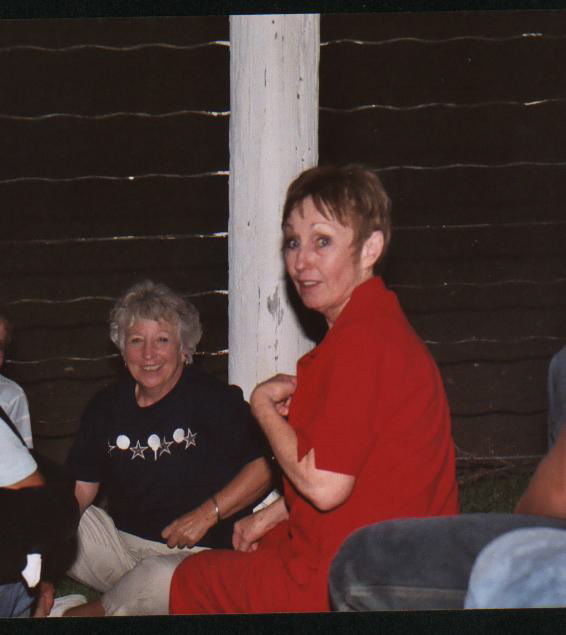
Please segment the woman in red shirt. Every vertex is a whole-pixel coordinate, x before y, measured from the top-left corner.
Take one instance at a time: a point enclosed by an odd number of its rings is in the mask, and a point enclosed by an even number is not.
[[[374,266],[384,257],[391,236],[390,201],[375,173],[359,166],[317,167],[303,172],[289,187],[283,214],[285,268],[305,306],[323,314],[329,329],[321,344],[298,361],[297,376],[279,374],[257,386],[251,396],[252,411],[268,439],[284,475],[284,495],[269,506],[235,524],[232,550],[213,550],[198,554],[181,563],[173,576],[170,599],[171,613],[232,613],[329,610],[327,579],[331,560],[346,537],[356,528],[390,518],[454,514],[458,509],[453,446],[447,402],[436,364],[405,318],[395,296],[374,273]]]

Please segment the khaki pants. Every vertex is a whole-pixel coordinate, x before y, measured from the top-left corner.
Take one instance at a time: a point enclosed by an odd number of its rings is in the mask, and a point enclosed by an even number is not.
[[[67,573],[70,577],[103,593],[101,601],[107,615],[159,615],[168,614],[170,582],[174,571],[178,564],[187,557],[205,549],[201,547],[178,549],[168,548],[166,544],[148,540],[117,530],[110,516],[100,508],[92,505],[83,513],[78,530],[78,552],[76,560]]]

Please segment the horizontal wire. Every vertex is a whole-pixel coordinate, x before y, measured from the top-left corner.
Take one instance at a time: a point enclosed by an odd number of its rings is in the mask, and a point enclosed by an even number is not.
[[[392,283],[387,285],[389,289],[402,290],[420,290],[427,291],[433,289],[442,289],[447,290],[459,287],[468,288],[488,288],[520,285],[545,286],[560,285],[566,283],[566,278],[559,278],[554,280],[545,281],[524,279],[514,279],[485,282],[463,282],[459,281],[424,284]],[[114,302],[117,298],[112,296],[81,296],[74,298],[57,299],[45,298],[21,298],[3,302],[7,306],[14,306],[28,304],[63,305],[94,301]],[[229,295],[229,289],[216,289],[184,294],[184,298],[203,297],[211,295]]]
[[[18,360],[8,359],[4,362],[8,365],[19,366],[34,366],[54,362],[63,362],[67,363],[80,362],[96,362],[113,360],[122,356],[118,353],[114,353],[97,357],[58,356],[34,360]],[[208,357],[223,356],[228,354],[228,349],[223,349],[216,351],[196,351],[193,356],[204,357]]]
[[[425,165],[403,165],[385,166],[374,168],[377,172],[384,172],[400,170],[433,171],[474,168],[479,169],[499,169],[513,167],[566,167],[566,161],[514,161],[498,164],[464,163],[459,163],[435,165],[423,166]]]
[[[170,234],[160,235],[138,236],[131,235],[127,236],[93,237],[78,237],[55,239],[36,239],[14,240],[0,240],[0,245],[18,245],[22,244],[29,245],[53,245],[72,244],[122,242],[149,241],[158,240],[169,241],[174,240],[176,241],[198,239],[208,239],[227,238],[228,232],[216,232],[211,234]]]
[[[324,47],[337,44],[353,44],[359,46],[382,46],[400,43],[415,43],[429,45],[435,45],[445,43],[468,41],[478,41],[496,43],[525,40],[529,39],[534,40],[565,40],[566,36],[547,34],[540,32],[528,32],[507,36],[490,36],[476,35],[454,36],[439,38],[426,38],[410,36],[398,37],[381,40],[364,40],[352,38],[340,38],[321,42],[320,46]]]
[[[498,100],[482,102],[466,103],[442,102],[433,102],[418,104],[407,106],[402,106],[387,104],[369,104],[347,108],[341,108],[326,106],[320,106],[319,111],[328,112],[335,114],[347,114],[369,110],[408,111],[414,111],[424,109],[442,108],[453,109],[472,109],[499,106],[528,107],[526,108],[554,103],[565,103],[566,99],[561,97],[555,97],[526,101],[502,100]]]
[[[507,344],[518,344],[528,342],[544,340],[547,341],[562,341],[566,340],[566,333],[564,336],[546,335],[532,335],[508,339],[474,337],[457,340],[450,340],[442,341],[426,339],[424,340],[427,345],[433,346],[440,345],[444,346],[449,345],[455,345],[484,343]]]
[[[79,297],[66,299],[23,298],[5,302],[5,306],[14,306],[22,304],[36,304],[59,305],[71,304],[84,302],[95,301],[114,302],[117,297],[107,296],[83,296]],[[206,290],[208,291],[203,291],[185,294],[181,294],[182,296],[187,298],[202,297],[212,295],[228,295],[228,290]]]
[[[428,289],[456,287],[458,286],[483,288],[484,287],[494,287],[508,285],[538,285],[536,286],[547,285],[562,284],[566,282],[566,278],[558,278],[553,280],[547,280],[511,279],[497,281],[475,282],[460,281],[425,284],[416,284],[398,283],[388,284],[388,288],[405,289]]]
[[[464,455],[457,454],[457,462],[468,462],[491,461],[495,460],[509,462],[516,460],[516,461],[523,460],[540,460],[544,456],[540,454],[528,455],[473,455],[468,452]]]
[[[396,232],[422,230],[440,230],[483,229],[506,228],[545,227],[548,226],[557,226],[566,225],[566,220],[555,219],[550,220],[532,221],[516,221],[508,222],[486,223],[450,224],[411,225],[401,226],[394,226],[393,229]]]
[[[203,178],[215,176],[229,176],[229,170],[218,170],[206,172],[186,174],[174,173],[152,173],[124,176],[98,175],[82,175],[74,177],[50,177],[30,176],[16,177],[5,179],[0,179],[0,185],[24,182],[36,182],[59,183],[78,182],[92,180],[115,181],[133,181],[145,179],[156,179],[160,178],[167,179],[190,179]]]
[[[230,111],[183,110],[182,110],[162,113],[135,112],[123,111],[91,115],[75,113],[50,113],[39,115],[19,115],[0,113],[0,119],[32,121],[36,121],[60,118],[95,120],[101,120],[125,117],[130,117],[156,119],[160,119],[178,117],[189,115],[199,115],[217,117],[229,117]]]
[[[459,340],[447,341],[442,342],[437,340],[424,339],[425,344],[429,346],[444,346],[472,344],[518,344],[535,341],[566,341],[566,335],[562,337],[557,336],[535,335],[504,340],[491,338],[478,338],[474,337]],[[43,364],[53,362],[94,362],[107,361],[119,357],[119,353],[114,353],[106,355],[95,357],[59,356],[34,360],[19,360],[7,359],[5,364],[10,364],[16,366],[29,366]],[[223,356],[229,354],[229,349],[223,349],[216,351],[196,351],[195,356]],[[444,362],[446,365],[480,363],[473,360],[457,360],[452,362]],[[506,359],[499,360],[495,359],[493,360],[483,360],[487,363],[510,363],[510,360]],[[525,361],[521,359],[514,359],[513,363]]]
[[[16,177],[5,179],[0,179],[0,185],[11,184],[23,182],[36,182],[59,183],[77,182],[91,180],[124,181],[132,181],[144,179],[189,179],[216,176],[229,176],[229,170],[218,170],[208,172],[193,174],[154,173],[126,176],[94,175],[83,175],[75,177],[50,177],[30,176]],[[500,169],[514,167],[566,167],[566,161],[515,161],[499,164],[458,163],[426,166],[422,165],[398,165],[377,167],[373,168],[376,172],[385,172],[401,170],[428,171],[435,171],[459,169]]]
[[[93,50],[115,52],[136,52],[141,50],[157,48],[168,50],[180,50],[184,51],[217,46],[229,47],[229,41],[221,40],[212,40],[212,41],[189,45],[179,45],[167,43],[154,42],[125,46],[119,46],[96,44],[83,44],[71,45],[64,47],[48,47],[44,46],[23,44],[0,47],[0,53],[6,53],[22,51],[27,51],[51,53],[62,53],[75,52],[81,50]]]
[[[327,106],[320,106],[319,111],[337,114],[346,114],[374,110],[383,110],[403,112],[437,108],[458,109],[472,109],[497,106],[530,107],[556,103],[566,103],[566,98],[557,97],[526,101],[519,101],[505,100],[470,103],[438,102],[433,102],[403,106],[388,104],[369,104],[347,108],[342,108]],[[171,118],[192,115],[219,117],[230,117],[231,110],[221,111],[189,109],[162,113],[152,113],[140,111],[121,111],[91,115],[71,112],[49,113],[38,115],[23,115],[0,113],[0,119],[30,121],[37,121],[61,118],[93,120],[103,120],[124,117],[130,117],[156,119]]]
[[[84,236],[64,238],[42,239],[37,238],[4,240],[0,240],[0,244],[47,245],[82,243],[123,242],[158,240],[182,240],[216,238],[225,238],[229,236],[228,232],[214,232],[210,234],[199,233],[191,234],[169,234],[140,236],[132,235],[106,236],[97,237],[93,236],[86,237]],[[477,229],[487,229],[491,230],[502,228],[549,227],[566,226],[566,220],[553,220],[549,221],[534,221],[499,223],[482,223],[449,225],[445,224],[437,225],[423,225],[394,227],[394,231],[398,233],[408,231],[439,231]]]

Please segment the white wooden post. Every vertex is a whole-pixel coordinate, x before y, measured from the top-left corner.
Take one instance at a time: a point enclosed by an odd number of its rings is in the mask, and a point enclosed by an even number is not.
[[[240,386],[247,399],[256,384],[278,372],[295,373],[296,360],[314,345],[302,333],[286,297],[284,271],[281,249],[281,213],[286,190],[291,180],[303,170],[316,164],[318,159],[318,99],[319,15],[283,14],[279,15],[230,16],[230,70],[231,92],[230,141],[229,296],[229,381]]]

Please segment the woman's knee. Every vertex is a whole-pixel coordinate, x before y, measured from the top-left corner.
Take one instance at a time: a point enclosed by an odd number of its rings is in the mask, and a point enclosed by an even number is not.
[[[162,556],[151,556],[143,559],[129,572],[120,579],[115,586],[103,596],[102,601],[106,615],[162,615],[168,613],[169,597],[169,590],[173,574],[176,568],[186,556],[182,553]]]

